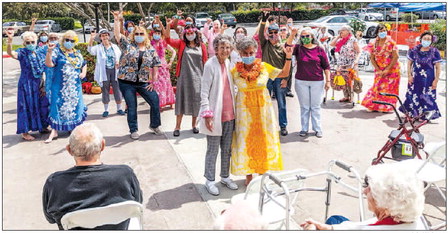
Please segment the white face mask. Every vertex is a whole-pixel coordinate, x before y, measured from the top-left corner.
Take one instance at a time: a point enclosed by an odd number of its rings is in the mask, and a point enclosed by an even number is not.
[[[193,35],[187,35],[186,37],[188,41],[192,41],[196,39],[196,34],[191,34]]]
[[[237,33],[236,36],[236,40],[238,41],[244,38],[245,37],[244,33]]]

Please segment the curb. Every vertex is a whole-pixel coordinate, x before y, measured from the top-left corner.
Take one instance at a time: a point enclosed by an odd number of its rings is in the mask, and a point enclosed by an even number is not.
[[[5,52],[3,52],[3,58],[9,58],[12,57]]]

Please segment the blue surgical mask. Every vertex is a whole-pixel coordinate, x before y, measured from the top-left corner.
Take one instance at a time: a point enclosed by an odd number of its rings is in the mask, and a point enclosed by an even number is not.
[[[247,65],[251,65],[255,60],[255,56],[250,56],[248,57],[241,57],[243,63]]]
[[[160,40],[161,38],[161,36],[156,34],[154,36],[153,34],[153,39],[156,40]]]
[[[59,41],[58,40],[54,40],[54,41],[49,42],[55,44],[57,44],[55,45],[59,44]]]
[[[72,49],[75,45],[75,44],[69,41],[67,42],[67,41],[63,43],[65,44],[63,44],[66,49]]]
[[[379,32],[378,34],[379,38],[383,38],[382,39],[386,37],[387,36],[387,32]]]
[[[131,33],[132,33],[132,32],[134,29],[134,27],[128,27],[128,32]]]
[[[426,48],[427,46],[428,48],[431,44],[431,41],[426,40],[422,40],[421,45],[422,43],[422,46]]]
[[[155,28],[159,27],[159,24],[153,24],[153,26],[151,27]]]
[[[291,27],[294,25],[291,23],[286,24]]]
[[[135,41],[138,43],[142,43],[145,39],[145,37],[143,36],[135,36]]]
[[[192,25],[192,22],[187,21],[186,23],[185,21],[186,25]]]
[[[48,38],[48,36],[41,36],[40,39],[42,42],[47,42]]]
[[[26,44],[26,48],[31,51],[34,51],[36,49],[36,45],[32,44],[28,44],[27,46]]]

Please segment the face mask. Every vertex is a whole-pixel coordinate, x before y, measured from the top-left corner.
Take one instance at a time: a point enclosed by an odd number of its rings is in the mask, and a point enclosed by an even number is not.
[[[47,36],[41,36],[40,39],[42,42],[47,42],[48,38]]]
[[[153,28],[155,28],[159,27],[159,24],[153,24]]]
[[[192,41],[196,39],[196,34],[192,34],[194,35],[187,35],[186,37],[188,41]]]
[[[128,27],[128,32],[133,33],[131,32],[135,29],[132,27]]]
[[[429,47],[431,45],[431,41],[426,40],[422,40],[422,42],[421,43],[423,47]]]
[[[55,45],[59,44],[59,41],[58,40],[53,40],[55,41],[50,41],[50,43],[57,44]]]
[[[187,25],[192,25],[192,22],[187,21],[186,24]]]
[[[311,38],[309,37],[303,37],[305,38],[301,38],[302,43],[305,44],[310,44],[311,42]]]
[[[142,43],[145,39],[145,37],[143,36],[135,36],[135,41],[138,43]]]
[[[36,45],[32,44],[28,44],[27,46],[26,44],[26,48],[31,51],[34,51],[36,49]]]
[[[294,25],[291,23],[286,24],[291,27]]]
[[[387,36],[387,32],[382,32],[378,33],[379,38],[385,38]]]
[[[269,38],[270,40],[274,40],[274,41],[278,40],[279,37],[278,34],[273,34],[275,35],[270,35]]]
[[[76,45],[74,43],[70,42],[64,42],[64,44],[63,44],[66,49],[71,49]]]
[[[237,35],[236,33],[236,40],[238,41],[244,38],[246,36],[242,33],[238,33]]]
[[[247,65],[251,65],[255,60],[255,56],[250,56],[248,57],[241,57],[243,63]]]
[[[160,40],[161,38],[161,36],[156,34],[154,36],[153,34],[153,39],[156,40]]]

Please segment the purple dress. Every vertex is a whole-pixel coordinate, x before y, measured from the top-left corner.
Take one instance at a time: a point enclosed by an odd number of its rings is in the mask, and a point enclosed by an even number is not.
[[[412,70],[412,75],[414,79],[412,84],[408,84],[408,89],[406,93],[406,99],[403,105],[407,111],[411,113],[414,117],[428,111],[435,111],[430,120],[432,120],[441,117],[440,112],[436,103],[436,91],[431,88],[433,82],[435,78],[435,64],[442,61],[439,51],[432,46],[429,51],[421,51],[421,45],[418,45],[409,51],[407,56],[409,60],[413,61]],[[404,109],[400,107],[400,111],[404,112]]]

